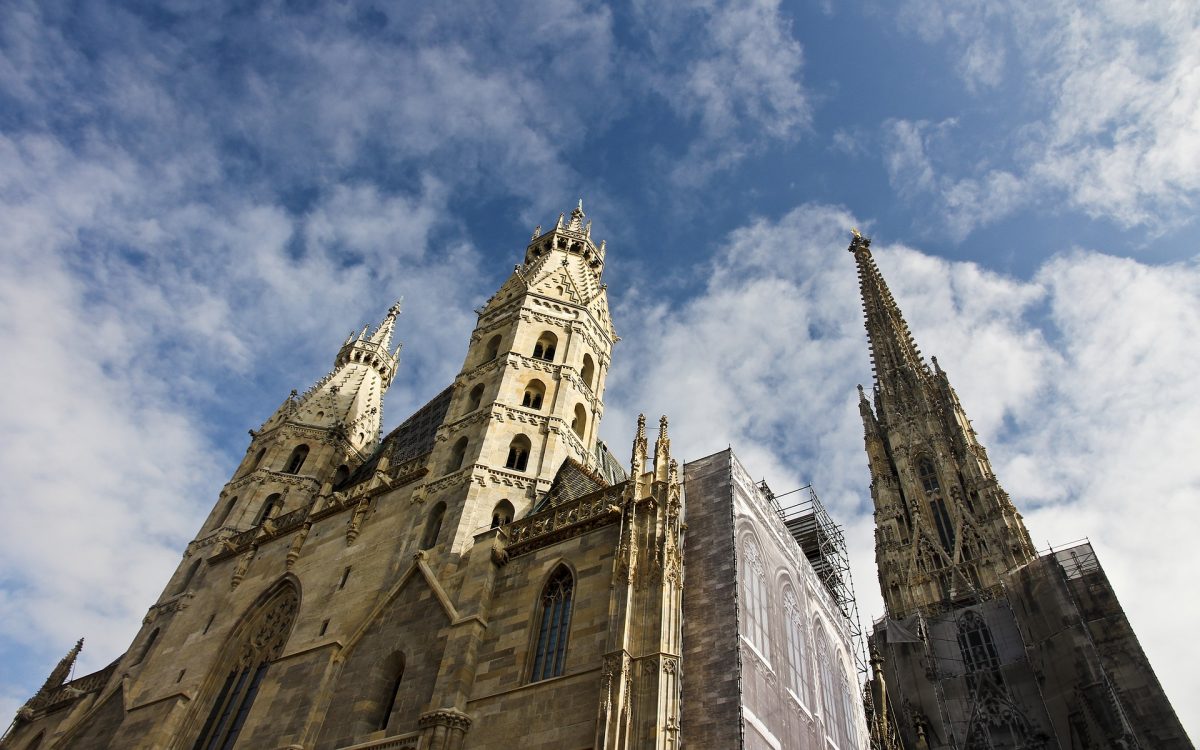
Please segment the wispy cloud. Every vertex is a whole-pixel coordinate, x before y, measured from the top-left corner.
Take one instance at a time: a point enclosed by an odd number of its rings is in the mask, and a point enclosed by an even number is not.
[[[932,161],[939,180],[929,197],[959,239],[974,229],[1008,215],[1035,196],[1039,204],[1068,206],[1126,227],[1148,227],[1157,231],[1191,221],[1200,193],[1200,27],[1200,9],[1193,3],[1140,3],[1127,0],[1083,4],[1067,0],[997,4],[914,0],[906,4],[901,17],[920,37],[931,43],[949,39],[960,58],[958,69],[969,92],[988,98],[1003,82],[1033,94],[1019,110],[1006,113],[1013,131],[1003,138],[973,143],[981,131],[955,133],[955,150]],[[957,153],[986,153],[987,159],[962,160]],[[1014,60],[1003,53],[1010,44],[1017,52]],[[895,131],[897,120],[884,126]]]

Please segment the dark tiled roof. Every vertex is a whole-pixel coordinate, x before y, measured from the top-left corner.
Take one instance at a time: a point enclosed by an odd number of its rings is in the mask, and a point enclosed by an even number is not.
[[[372,476],[381,456],[389,456],[389,465],[393,467],[428,453],[433,449],[437,429],[441,426],[449,407],[454,387],[450,385],[413,414],[384,438],[375,453],[348,478],[339,488],[352,486]]]
[[[611,485],[598,474],[588,469],[573,459],[567,458],[562,463],[546,495],[538,504],[534,512],[570,501]]]

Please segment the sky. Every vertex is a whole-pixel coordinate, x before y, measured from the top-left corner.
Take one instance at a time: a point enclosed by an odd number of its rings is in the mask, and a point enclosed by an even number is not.
[[[0,7],[0,473],[8,478],[0,496],[0,714],[11,717],[79,636],[87,639],[75,676],[103,667],[125,650],[259,426],[293,388],[302,390],[327,372],[342,340],[403,296],[401,367],[384,406],[389,429],[448,384],[461,367],[476,309],[518,264],[535,225],[548,226],[580,199],[608,248],[605,275],[618,334],[600,433],[619,457],[629,449],[637,413],[670,415],[674,455],[695,459],[731,445],[747,468],[779,493],[810,483],[845,530],[864,625],[883,613],[874,570],[871,507],[855,385],[872,379],[848,234],[853,225],[874,238],[875,256],[924,353],[937,355],[1039,548],[1089,538],[1190,736],[1200,738],[1200,681],[1194,668],[1200,560],[1200,225],[1200,4],[1179,0],[630,1],[534,0],[524,3],[250,2],[76,3],[6,0]]]

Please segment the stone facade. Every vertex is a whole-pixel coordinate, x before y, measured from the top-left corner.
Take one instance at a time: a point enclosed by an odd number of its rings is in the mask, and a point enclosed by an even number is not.
[[[461,370],[452,384],[385,437],[379,435],[383,396],[399,369],[399,350],[391,342],[400,306],[344,342],[330,373],[303,394],[293,393],[252,436],[244,459],[220,495],[128,650],[103,671],[66,683],[76,648],[24,708],[0,745],[6,748],[389,748],[393,750],[647,748],[816,747],[846,726],[861,741],[862,709],[818,708],[814,685],[790,703],[781,682],[783,660],[752,666],[738,603],[746,539],[757,538],[772,638],[786,638],[785,610],[822,632],[839,686],[854,675],[847,636],[793,540],[763,517],[753,486],[729,454],[723,460],[735,484],[707,482],[704,462],[683,471],[672,458],[665,416],[652,445],[640,420],[627,472],[596,437],[615,336],[602,277],[606,248],[595,244],[581,205],[546,232],[536,229],[520,265],[480,311]],[[685,476],[694,474],[703,509],[685,536]],[[729,723],[706,714],[710,705],[728,713]],[[720,524],[708,516],[707,506],[721,509]],[[784,644],[758,649],[787,654]],[[863,744],[838,740],[838,750]]]
[[[849,248],[856,260],[875,375],[872,399],[860,388],[860,404],[875,512],[877,564],[888,616],[875,623],[871,637],[875,675],[870,708],[873,739],[879,747],[996,749],[1185,748],[1192,747],[1125,617],[1090,545],[1037,555],[1019,513],[1002,488],[949,380],[933,357],[932,368],[925,363],[871,255],[869,239],[856,234]]]

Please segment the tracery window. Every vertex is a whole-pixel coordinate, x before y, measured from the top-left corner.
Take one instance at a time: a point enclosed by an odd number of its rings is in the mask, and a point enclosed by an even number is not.
[[[958,642],[967,673],[991,672],[999,668],[1000,660],[989,628],[983,618],[976,611],[968,610],[958,621]]]
[[[766,587],[765,573],[757,544],[752,539],[747,539],[744,544],[742,580],[746,604],[747,637],[765,660],[770,661],[768,621],[768,601]]]
[[[207,718],[193,746],[193,750],[226,750],[233,747],[249,713],[259,688],[271,663],[280,655],[291,631],[299,603],[299,592],[289,582],[264,604],[258,613],[238,629],[224,651],[228,671]]]
[[[541,609],[531,677],[531,682],[563,675],[565,667],[565,658],[570,626],[574,582],[572,574],[566,566],[560,565],[551,576],[543,589],[540,603]]]
[[[934,465],[928,457],[922,457],[918,462],[918,477],[922,485],[926,492],[935,492],[940,489],[940,485]]]
[[[841,663],[841,709],[842,729],[845,747],[857,747],[857,736],[853,694],[844,663]]]
[[[784,596],[784,606],[786,618],[789,674],[789,681],[792,691],[803,704],[808,704],[807,687],[807,655],[806,632],[804,625],[804,613],[793,592],[789,589]]]

